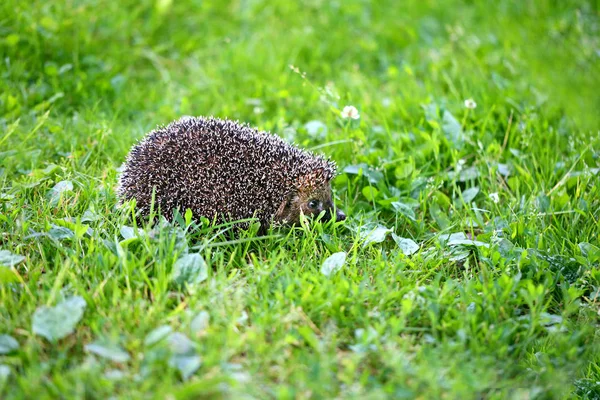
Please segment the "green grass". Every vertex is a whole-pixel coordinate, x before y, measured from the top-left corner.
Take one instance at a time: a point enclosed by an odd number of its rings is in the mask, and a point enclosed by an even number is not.
[[[600,398],[599,308],[600,302],[600,30],[598,1],[317,1],[169,1],[3,1],[0,5],[0,260],[0,377],[1,398],[379,398]],[[346,222],[272,231],[262,239],[252,231],[232,239],[219,228],[182,218],[170,225],[132,229],[131,209],[117,207],[115,193],[118,170],[132,144],[152,128],[183,115],[210,115],[239,119],[331,156],[341,169],[334,183],[337,204],[350,216]],[[327,256],[345,251],[344,266],[327,277],[320,269]],[[351,123],[339,116],[345,105],[356,105],[362,118]],[[410,238],[420,249],[408,256],[396,242]],[[181,266],[202,271],[198,276],[182,273]],[[473,98],[476,109],[465,109],[464,100]]]

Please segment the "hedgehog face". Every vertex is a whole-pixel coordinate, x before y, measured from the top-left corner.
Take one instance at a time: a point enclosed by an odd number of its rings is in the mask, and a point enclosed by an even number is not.
[[[334,211],[334,205],[332,199],[331,187],[328,180],[325,185],[318,187],[296,192],[289,195],[284,201],[280,207],[275,219],[286,224],[294,224],[299,223],[301,214],[315,218],[324,211],[322,221],[330,221],[335,214],[335,221],[343,221],[346,217],[344,213],[338,209]]]

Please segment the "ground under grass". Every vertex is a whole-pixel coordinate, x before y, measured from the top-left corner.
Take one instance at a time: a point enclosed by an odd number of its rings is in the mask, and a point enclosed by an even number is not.
[[[3,1],[0,7],[0,397],[5,398],[409,398],[600,398],[600,359],[598,348],[600,269],[600,68],[600,28],[596,1],[342,1],[118,1]],[[135,226],[130,207],[118,208],[114,192],[119,169],[131,145],[151,129],[183,115],[213,115],[241,120],[333,157],[341,171],[334,183],[336,202],[350,216],[344,223],[308,225],[259,237],[251,230],[234,239],[221,233],[223,229],[182,216],[171,224]],[[348,104],[358,108],[359,120],[344,119],[339,112]]]

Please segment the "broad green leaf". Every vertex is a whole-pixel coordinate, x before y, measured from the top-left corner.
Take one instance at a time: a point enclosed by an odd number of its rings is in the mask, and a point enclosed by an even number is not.
[[[472,166],[462,170],[461,169],[458,180],[461,182],[465,182],[473,180],[479,177],[479,172],[477,168],[473,166]]]
[[[487,243],[475,240],[465,239],[458,239],[456,240],[451,240],[446,243],[450,246],[456,246],[461,245],[466,246],[485,247],[489,247],[489,244]]]
[[[176,261],[173,267],[172,275],[171,279],[177,284],[182,285],[186,283],[191,285],[200,283],[207,279],[208,275],[208,268],[204,260],[200,254],[196,253],[190,253],[184,255]]]
[[[52,225],[51,229],[48,232],[48,236],[54,239],[59,241],[65,239],[69,239],[75,237],[75,233],[70,229],[66,227],[56,225]]]
[[[363,243],[363,247],[367,246],[374,243],[379,243],[383,242],[386,238],[388,234],[392,232],[392,229],[387,228],[383,226],[379,225],[374,229],[368,231],[364,231],[361,236],[364,241]]]
[[[57,204],[64,193],[72,191],[74,187],[72,182],[68,180],[64,180],[57,183],[50,191],[48,195],[49,197],[50,204],[53,206]]]
[[[148,334],[144,340],[144,344],[147,346],[151,346],[166,338],[172,331],[171,327],[167,325],[163,325],[156,328],[150,332]]]
[[[464,232],[457,232],[452,234],[444,235],[440,236],[440,242],[446,245],[451,247],[460,245],[463,246],[489,247],[489,244],[484,242],[468,239]]]
[[[505,258],[509,259],[515,257],[522,252],[522,249],[517,247],[511,242],[505,238],[497,238],[493,241],[500,255]]]
[[[178,332],[173,332],[168,337],[168,343],[170,348],[173,353],[177,354],[181,354],[183,355],[188,354],[194,351],[194,342],[189,339],[185,334]]]
[[[466,260],[469,256],[471,252],[463,247],[453,247],[448,254],[449,256],[449,260],[452,261],[457,262]]]
[[[0,250],[0,265],[4,266],[11,267],[20,263],[25,260],[25,257],[21,255],[14,254],[7,250]]]
[[[438,190],[439,191],[436,191],[432,197],[432,200],[435,200],[436,205],[437,205],[443,209],[447,209],[451,206],[451,201],[449,197],[444,193],[443,192]]]
[[[187,379],[200,367],[202,361],[195,351],[194,342],[190,340],[187,336],[178,332],[170,334],[168,338],[169,346],[173,354],[169,360],[169,364],[180,372],[184,380]]]
[[[392,202],[391,204],[394,209],[400,214],[412,221],[415,221],[415,213],[413,209],[408,205],[404,203],[400,202]]]
[[[403,238],[398,236],[394,233],[392,233],[392,237],[402,251],[404,255],[409,256],[415,253],[419,250],[420,246],[413,240],[409,238]]]
[[[593,263],[599,260],[600,260],[600,248],[592,244],[585,242],[583,242],[578,245],[583,255],[588,258],[589,261]]]
[[[454,148],[459,149],[463,148],[464,142],[464,137],[462,128],[460,123],[456,119],[450,112],[446,110],[443,115],[442,126],[442,130],[448,140]]]
[[[188,379],[198,370],[202,363],[201,357],[195,354],[190,355],[174,355],[170,358],[169,363],[170,366],[176,368],[180,373],[183,379],[186,380]]]
[[[363,196],[369,201],[373,201],[378,197],[379,193],[378,189],[374,187],[370,186],[367,186],[363,187],[362,192]]]
[[[18,341],[11,336],[9,335],[3,334],[1,335],[0,336],[0,355],[4,354],[8,354],[13,352],[19,349],[19,345]]]
[[[130,359],[130,355],[118,345],[111,343],[100,341],[95,341],[95,342],[85,345],[85,349],[86,351],[97,355],[101,357],[118,363],[122,363],[126,362]]]
[[[5,385],[7,380],[10,375],[11,371],[8,365],[0,364],[0,394],[2,394]]]
[[[477,186],[468,189],[463,192],[462,193],[463,199],[465,203],[469,203],[473,201],[479,192],[479,188]]]
[[[308,122],[304,125],[304,127],[310,136],[320,138],[324,138],[327,134],[328,130],[326,125],[322,122],[317,120],[313,120]]]
[[[31,172],[32,177],[37,179],[47,177],[52,175],[60,168],[58,165],[54,164],[49,164],[46,168],[42,169],[36,169]]]
[[[474,200],[474,199],[477,195],[479,193],[479,189],[478,187],[475,187],[467,189],[466,190],[462,192],[462,198],[464,202],[468,204],[469,203]]]
[[[190,324],[190,329],[193,334],[198,335],[205,331],[208,328],[209,324],[210,317],[208,312],[203,310],[198,313],[192,320]]]
[[[394,172],[397,179],[403,179],[407,178],[411,175],[414,170],[415,166],[414,167],[414,162],[411,157],[411,159],[410,160],[401,164],[396,167]]]
[[[544,194],[542,193],[536,197],[535,205],[540,212],[546,212],[550,209],[551,203],[550,198]]]
[[[111,381],[120,381],[124,379],[128,376],[124,371],[117,369],[110,369],[105,372],[104,375],[105,378]]]
[[[42,336],[51,342],[54,342],[67,336],[74,332],[75,327],[82,317],[86,306],[85,300],[81,297],[77,296],[73,296],[66,299],[54,307],[49,307],[43,306],[38,308],[33,315],[32,329],[35,334]]]
[[[438,108],[437,104],[433,103],[430,103],[425,105],[421,105],[424,111],[426,120],[429,121],[436,121],[439,117]]]
[[[429,208],[429,212],[431,216],[436,222],[440,229],[446,229],[451,223],[451,222],[447,215],[440,207],[437,203],[432,203]]]
[[[133,227],[127,226],[121,226],[120,231],[121,236],[126,240],[136,238],[135,232]]]
[[[497,165],[497,169],[498,173],[504,176],[504,177],[508,177],[510,175],[511,171],[510,167],[508,164],[498,163]]]
[[[361,164],[357,165],[350,165],[344,168],[343,172],[348,174],[359,175],[363,174],[365,169],[367,168],[366,164]]]
[[[343,172],[348,174],[359,175],[364,175],[368,179],[371,184],[376,184],[383,179],[383,173],[372,168],[364,163],[354,165],[350,165],[344,168]]]
[[[340,270],[343,266],[345,262],[346,258],[346,252],[338,252],[329,256],[323,263],[321,267],[321,273],[324,275],[329,277],[331,274],[335,273]]]

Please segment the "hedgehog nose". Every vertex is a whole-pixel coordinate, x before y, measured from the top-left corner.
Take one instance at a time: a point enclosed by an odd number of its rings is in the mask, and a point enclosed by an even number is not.
[[[336,221],[343,221],[347,218],[346,217],[345,213],[340,210],[337,210],[336,213]]]

